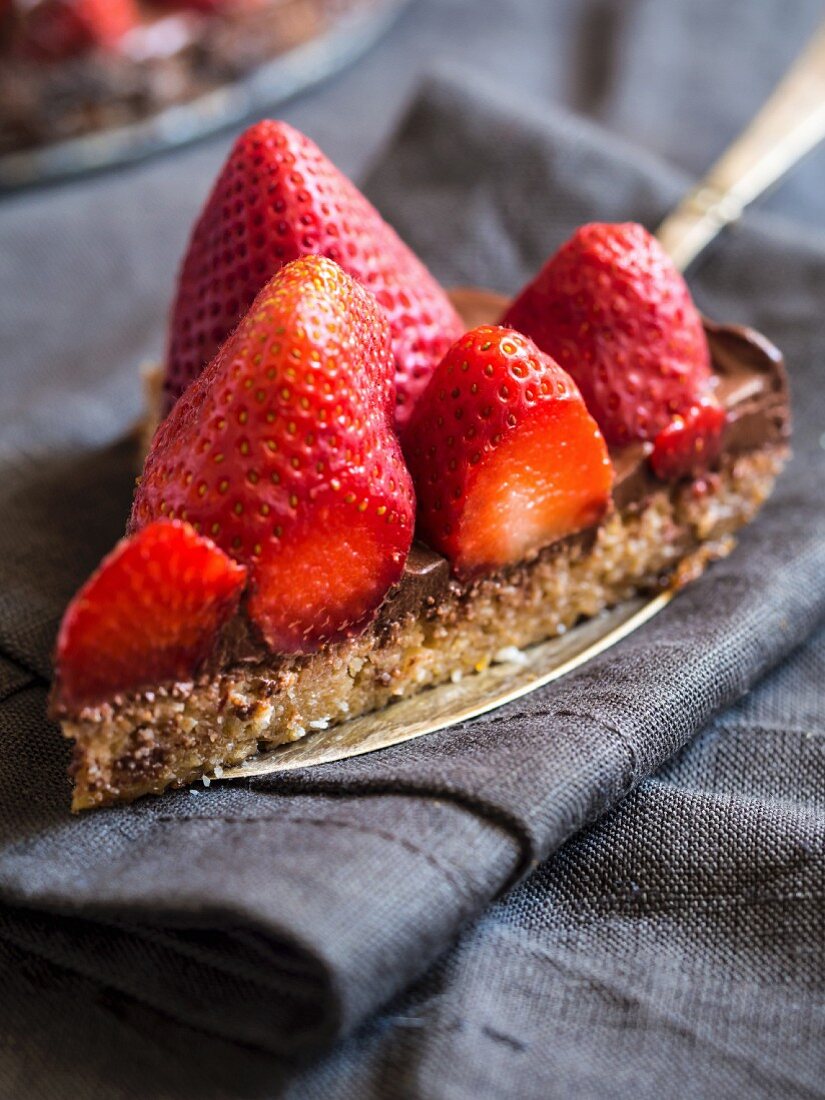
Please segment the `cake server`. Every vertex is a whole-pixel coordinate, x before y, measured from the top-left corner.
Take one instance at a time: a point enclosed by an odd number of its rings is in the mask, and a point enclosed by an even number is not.
[[[636,598],[579,625],[567,633],[519,652],[516,659],[494,664],[482,672],[425,691],[372,714],[355,718],[329,729],[312,732],[300,740],[271,750],[221,772],[221,779],[249,777],[319,765],[388,747],[471,719],[506,704],[562,676],[597,656],[646,623],[669,603],[675,592],[669,589],[651,598]],[[818,31],[759,113],[704,177],[661,224],[656,234],[679,268],[683,271],[725,227],[739,219],[744,209],[825,138],[825,26]]]

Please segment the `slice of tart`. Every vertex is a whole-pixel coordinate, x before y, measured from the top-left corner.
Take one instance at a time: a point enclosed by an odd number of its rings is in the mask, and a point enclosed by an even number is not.
[[[136,493],[127,535],[68,607],[58,639],[52,711],[74,743],[75,810],[181,786],[255,754],[486,666],[502,652],[544,640],[636,593],[683,582],[731,548],[733,532],[754,517],[788,455],[788,398],[781,358],[776,349],[750,330],[702,323],[681,278],[641,226],[587,226],[578,231],[511,304],[486,291],[464,290],[452,296],[467,331],[455,338],[455,315],[428,274],[417,290],[439,307],[449,333],[444,354],[414,287],[392,280],[392,257],[421,273],[352,191],[341,199],[361,212],[354,252],[345,232],[335,243],[350,272],[326,256],[300,255],[262,279],[244,316],[205,368],[187,366],[195,375],[155,434]],[[202,220],[193,238],[203,265],[210,238]],[[367,268],[351,262],[360,250],[374,257]]]

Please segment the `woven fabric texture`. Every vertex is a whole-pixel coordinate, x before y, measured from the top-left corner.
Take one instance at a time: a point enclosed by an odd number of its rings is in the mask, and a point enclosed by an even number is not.
[[[819,1096],[825,1069],[825,556],[824,236],[768,213],[753,214],[715,246],[690,279],[701,307],[718,320],[752,323],[786,353],[795,401],[794,459],[768,505],[734,550],[643,629],[580,671],[492,715],[385,752],[302,773],[181,792],[74,818],[68,812],[67,748],[44,716],[54,635],[65,601],[122,530],[135,471],[125,368],[103,388],[86,383],[70,349],[65,364],[33,378],[44,396],[34,420],[8,419],[0,435],[0,732],[0,965],[10,995],[0,999],[0,1030],[14,1037],[0,1064],[0,1094],[27,1096],[71,1082],[73,1095],[92,1095],[109,1079],[113,1095],[255,1095],[377,1097],[720,1096]],[[367,181],[369,195],[447,284],[476,283],[511,294],[578,222],[634,218],[653,227],[689,183],[682,172],[580,117],[530,101],[487,78],[449,75],[428,81]],[[122,363],[136,343],[128,326],[108,340]],[[52,1042],[63,1059],[46,1079],[43,1052]],[[626,105],[619,95],[605,114],[621,130]],[[34,310],[18,335],[23,358]]]

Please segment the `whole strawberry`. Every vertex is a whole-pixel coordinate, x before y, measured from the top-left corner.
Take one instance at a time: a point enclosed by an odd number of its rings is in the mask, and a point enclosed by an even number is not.
[[[187,524],[160,519],[118,543],[70,603],[62,622],[57,642],[54,699],[56,709],[76,709],[110,700],[115,694],[135,690],[154,683],[190,678],[210,651],[220,627],[235,612],[245,583],[246,571],[209,540],[201,537]]]
[[[186,392],[156,434],[133,504],[132,530],[162,516],[187,520],[250,570],[247,610],[271,648],[279,652],[310,652],[327,641],[353,634],[369,621],[387,591],[401,576],[412,537],[414,502],[412,487],[392,426],[393,364],[388,322],[372,296],[327,258],[309,256],[285,266],[263,289],[242,322],[207,369]]]
[[[212,358],[268,279],[288,262],[306,254],[321,254],[332,259],[374,294],[389,320],[394,349],[399,425],[403,424],[436,363],[463,328],[459,319],[437,282],[358,190],[335,167],[312,141],[285,123],[267,120],[250,127],[237,141],[195,226],[182,267],[171,320],[165,381],[166,411]]]
[[[418,498],[418,525],[422,538],[449,558],[456,573],[465,578],[526,559],[546,545],[598,522],[609,508],[613,474],[605,443],[572,379],[528,338],[504,327],[486,325],[467,333],[449,349],[415,408],[404,443]]]
[[[32,5],[27,6],[20,19],[16,34],[15,48],[23,55],[37,61],[60,61],[80,55],[92,49],[114,49],[122,37],[140,22],[135,0],[38,0]]]
[[[501,321],[526,334],[573,376],[609,444],[623,445],[635,440],[652,440],[671,418],[703,393],[710,377],[710,357],[702,323],[685,283],[660,245],[640,224],[591,224],[580,227],[518,296]]]

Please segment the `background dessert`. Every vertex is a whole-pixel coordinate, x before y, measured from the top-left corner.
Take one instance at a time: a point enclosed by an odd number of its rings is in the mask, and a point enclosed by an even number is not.
[[[171,116],[149,143],[149,135],[135,133],[130,144],[121,140],[89,156],[90,164],[173,140],[184,140],[236,118],[259,99],[278,99],[329,72],[371,42],[401,5],[397,0],[8,0],[0,6],[0,157],[28,152],[150,121],[168,109],[203,103],[201,118]],[[17,157],[0,174],[0,183],[15,181],[15,170],[22,178],[36,170]],[[239,85],[247,78],[259,81],[247,98],[221,92]],[[83,152],[77,149],[78,168],[84,165]],[[282,69],[271,70],[273,61],[284,61]]]

